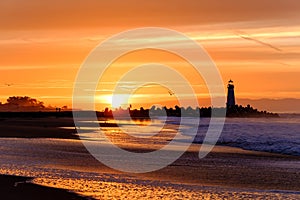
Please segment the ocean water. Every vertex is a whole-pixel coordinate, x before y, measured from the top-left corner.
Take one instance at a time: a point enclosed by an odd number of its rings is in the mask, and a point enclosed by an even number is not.
[[[218,145],[237,147],[247,150],[250,150],[283,154],[300,156],[300,115],[287,115],[281,115],[281,118],[227,118],[224,125],[222,132],[217,142]],[[177,128],[180,123],[180,118],[174,117],[166,119],[160,119],[158,118],[152,121],[131,121],[123,120],[116,121],[121,128],[102,128],[107,135],[117,135],[122,131],[137,138],[137,139],[126,140],[126,141],[146,146],[150,144],[158,144],[165,145],[169,141],[173,139],[178,130],[182,137],[176,140],[183,143],[188,142],[193,132],[197,132],[193,143],[203,143],[203,140],[207,133],[207,130],[210,122],[209,118],[200,118],[200,127],[196,126],[199,119],[197,118],[189,118],[181,130]],[[124,138],[120,137],[114,140],[117,144],[124,143]],[[164,134],[156,134],[161,131]]]
[[[294,155],[300,156],[300,115],[283,115],[279,118],[227,118],[221,135],[218,141],[218,144],[227,146],[238,147],[248,150],[277,153],[283,154]],[[204,119],[196,137],[195,141],[202,144],[206,132],[209,121]]]
[[[33,183],[54,187],[67,189],[74,192],[97,199],[209,199],[300,199],[300,190],[296,191],[266,190],[197,185],[172,183],[167,181],[151,180],[133,176],[129,174],[112,171],[102,166],[85,150],[80,140],[51,139],[0,138],[0,174],[7,174],[34,177]],[[218,141],[219,145],[231,146],[251,150],[300,156],[300,117],[291,115],[287,115],[280,118],[233,118],[227,119],[222,133]],[[165,124],[165,119],[156,119],[152,121],[132,121],[122,120],[118,122],[122,129],[115,127],[103,127],[102,129],[114,144],[147,148],[160,147],[169,143],[177,133],[180,118],[169,118]],[[209,124],[209,119],[201,117],[199,129],[193,126],[198,119],[189,118],[189,123],[184,125],[184,131],[180,132],[182,137],[177,138],[179,143],[185,143],[190,136],[188,131],[198,131],[194,141],[198,144],[202,142]],[[86,128],[91,132],[81,139],[91,142],[97,141],[98,128],[88,128],[88,124],[98,122],[86,122]],[[124,131],[134,137],[122,134]],[[295,167],[300,162],[293,162]]]

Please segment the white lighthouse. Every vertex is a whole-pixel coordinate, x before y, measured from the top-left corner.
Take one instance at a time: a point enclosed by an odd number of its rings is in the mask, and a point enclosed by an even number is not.
[[[227,104],[226,102],[227,108],[231,108],[229,107],[235,106],[235,100],[234,89],[234,85],[232,80],[230,79],[227,86],[228,90],[227,97]]]

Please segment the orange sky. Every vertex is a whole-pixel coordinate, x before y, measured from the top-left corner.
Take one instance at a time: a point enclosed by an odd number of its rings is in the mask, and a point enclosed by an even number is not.
[[[65,1],[11,0],[1,0],[0,5],[0,102],[4,102],[10,96],[17,95],[21,96],[26,95],[43,101],[47,104],[60,106],[65,105],[71,106],[72,91],[74,79],[81,64],[92,49],[103,40],[116,33],[134,28],[152,26],[170,28],[184,33],[202,45],[210,55],[220,70],[225,85],[231,77],[236,84],[236,93],[238,97],[255,99],[264,98],[300,98],[300,86],[299,82],[300,72],[300,2],[296,0],[265,1],[261,0],[245,1],[234,0],[220,1],[215,0],[209,1],[193,0],[181,1],[177,0],[157,1],[105,1],[97,0],[91,1],[69,0]],[[109,85],[104,92],[98,95],[107,100],[115,81],[115,77],[106,76],[106,81]],[[136,61],[129,56],[118,66],[114,68],[116,73],[125,70],[124,66]],[[207,91],[204,85],[195,89],[200,98],[207,96]],[[184,70],[191,79],[194,85],[201,85],[202,80],[197,81],[188,70]],[[176,62],[176,58],[161,55],[160,59],[169,63]],[[173,100],[167,95],[159,97],[164,101]],[[142,103],[146,101],[141,98]],[[148,57],[153,58],[154,54]]]

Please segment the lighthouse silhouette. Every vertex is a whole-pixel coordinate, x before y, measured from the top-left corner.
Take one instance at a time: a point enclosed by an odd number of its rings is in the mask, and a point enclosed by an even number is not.
[[[234,85],[232,80],[230,79],[227,86],[228,90],[227,97],[227,101],[226,105],[228,109],[229,108],[235,106],[235,100],[234,89]]]

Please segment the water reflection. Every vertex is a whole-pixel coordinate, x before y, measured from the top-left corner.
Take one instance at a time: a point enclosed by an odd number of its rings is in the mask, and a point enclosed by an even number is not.
[[[134,147],[142,147],[143,151],[152,151],[157,150],[168,144],[175,136],[178,132],[178,120],[174,124],[174,119],[166,122],[164,119],[111,119],[106,119],[108,120],[90,121],[81,121],[79,129],[84,130],[88,130],[80,135],[81,139],[92,141],[100,141],[104,142],[102,134],[112,143],[116,145],[121,148],[131,151],[136,151],[131,148]]]

